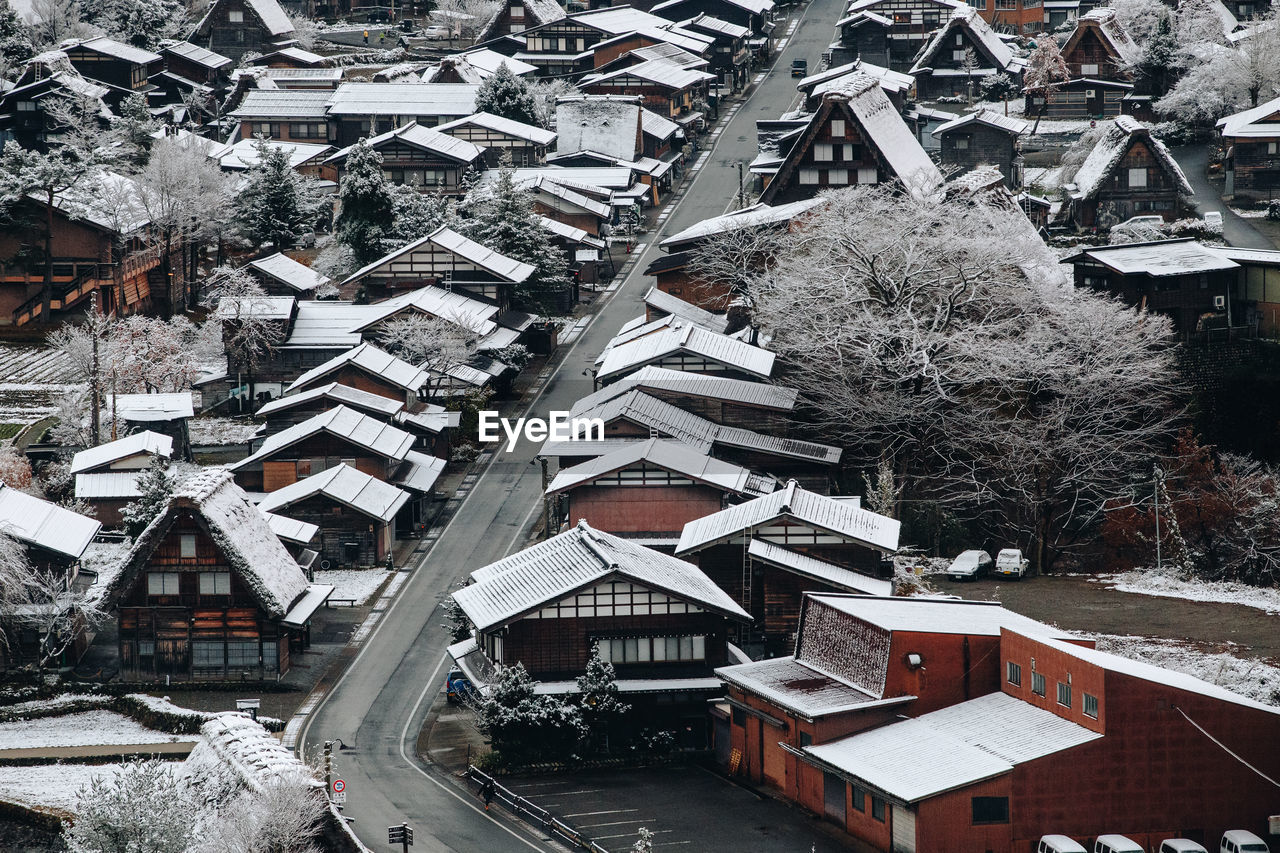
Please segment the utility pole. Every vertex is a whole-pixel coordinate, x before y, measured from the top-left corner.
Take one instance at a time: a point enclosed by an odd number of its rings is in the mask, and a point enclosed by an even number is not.
[[[96,446],[100,443],[101,437],[100,410],[100,382],[99,337],[101,329],[98,298],[98,293],[95,289],[91,294],[90,316],[91,320],[88,325],[91,336],[90,399],[91,425],[91,445]]]
[[[332,757],[332,741],[326,740],[324,743],[324,768],[326,793],[331,790],[332,776],[331,755]]]
[[[1153,478],[1154,492],[1155,534],[1155,544],[1157,567],[1157,572],[1161,571],[1162,563],[1161,555],[1160,528],[1160,508],[1159,501],[1162,473],[1157,463],[1154,467]]]
[[[745,207],[744,194],[745,194],[744,183],[744,165],[742,161],[738,161],[737,166],[739,175],[738,198],[738,209],[740,210]]]

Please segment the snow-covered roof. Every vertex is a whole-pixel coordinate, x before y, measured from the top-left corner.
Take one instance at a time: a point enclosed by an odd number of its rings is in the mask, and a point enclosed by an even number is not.
[[[916,698],[911,696],[896,697],[886,701],[789,656],[718,668],[715,673],[729,684],[737,686],[807,720],[857,709],[904,703]]]
[[[574,21],[615,36],[636,33],[657,41],[664,41],[698,54],[704,53],[714,41],[711,37],[683,29],[673,22],[648,12],[628,6],[620,6],[577,13],[571,16]]]
[[[718,33],[733,39],[745,39],[751,37],[751,31],[749,27],[741,26],[704,12],[692,18],[679,22],[680,26],[685,28],[696,27]]]
[[[130,500],[141,497],[141,489],[138,480],[142,472],[138,470],[126,470],[95,473],[79,473],[75,475],[74,493],[77,499],[86,501],[123,499]]]
[[[362,341],[362,336],[357,328],[365,323],[373,314],[373,306],[355,304],[343,301],[313,300],[299,300],[296,312],[288,337],[281,346],[287,348],[349,349],[358,346]]]
[[[1073,258],[1064,259],[1063,263],[1083,258],[1103,265],[1121,274],[1144,274],[1155,277],[1182,275],[1237,269],[1239,264],[1215,250],[1190,239],[1181,239],[1088,248]]]
[[[251,295],[253,296],[226,296],[219,299],[217,308],[213,315],[215,319],[226,321],[244,321],[251,320],[274,321],[287,321],[293,314],[296,304],[295,297],[289,296]]]
[[[162,50],[210,69],[218,69],[233,64],[233,60],[208,49],[187,41],[179,41],[162,46]]]
[[[866,74],[858,74],[844,80],[840,87],[834,87],[823,95],[824,103],[832,100],[844,102],[865,134],[899,179],[914,189],[917,182],[931,187],[941,183],[941,174],[919,143],[881,87],[878,79]],[[824,111],[820,110],[814,115],[822,115]]]
[[[524,7],[526,18],[524,23],[527,28],[556,21],[566,17],[566,10],[555,0],[520,0],[520,4]],[[494,31],[502,17],[499,10],[493,14],[483,30],[477,38],[477,42],[483,42],[488,41],[494,37]]]
[[[340,404],[267,437],[258,451],[232,465],[232,470],[240,470],[263,462],[289,446],[319,434],[325,433],[360,447],[373,454],[395,460],[403,460],[415,441],[412,435],[382,420],[369,416]]]
[[[724,377],[708,376],[649,365],[577,401],[571,409],[572,416],[576,416],[635,389],[672,392],[678,394],[782,412],[793,411],[799,392],[792,388]]]
[[[1220,118],[1216,124],[1224,138],[1259,138],[1280,137],[1280,96],[1253,108]]]
[[[86,177],[75,185],[54,195],[54,207],[73,220],[84,220],[106,231],[126,235],[134,233],[150,223],[150,217],[139,201],[141,190],[135,178],[104,170]],[[42,203],[46,200],[43,194],[32,192],[26,196]]]
[[[282,540],[301,545],[307,545],[312,541],[319,530],[318,525],[281,515],[264,511],[259,508],[273,533]]]
[[[663,140],[671,138],[680,130],[680,126],[655,112],[641,107],[641,119],[642,133]]]
[[[394,478],[393,482],[408,489],[424,494],[430,493],[443,471],[446,464],[445,459],[417,451],[410,450],[405,456],[406,468]]]
[[[202,743],[196,747],[198,751],[205,747],[222,763],[232,768],[240,779],[252,790],[258,791],[283,779],[310,779],[308,768],[294,753],[260,724],[245,714],[220,714],[201,726]],[[198,758],[193,751],[192,759]]]
[[[1133,41],[1118,19],[1115,10],[1108,7],[1098,7],[1077,19],[1077,33],[1087,27],[1095,28],[1101,37],[1104,45],[1109,45],[1117,56],[1126,64],[1134,66],[1141,58],[1143,49]],[[1069,43],[1063,47],[1070,47]]]
[[[150,394],[139,393],[107,395],[106,408],[115,412],[116,416],[123,420],[133,422],[163,422],[194,417],[193,399],[190,392]]]
[[[323,55],[294,46],[287,46],[263,55],[253,60],[253,65],[263,65],[273,60],[284,59],[311,66],[319,65],[327,61]]]
[[[513,283],[523,282],[535,271],[532,265],[513,259],[468,238],[446,226],[441,226],[433,232],[372,262],[349,276],[343,284],[353,283],[369,275],[384,265],[389,266],[397,259],[413,253],[421,248],[432,246],[445,250],[479,269],[487,272],[502,280]]]
[[[538,220],[541,226],[551,233],[571,243],[578,244],[602,250],[606,247],[606,242],[602,239],[592,236],[585,230],[561,221],[538,215]]]
[[[74,559],[79,559],[100,528],[100,522],[47,501],[0,483],[0,531],[24,543],[58,553]]]
[[[476,69],[486,76],[492,76],[504,63],[512,74],[519,77],[532,74],[537,71],[537,66],[519,60],[490,49],[481,47],[448,57],[462,62]],[[563,16],[563,10],[552,0],[547,4],[555,6]],[[424,82],[429,82],[424,76]]]
[[[821,581],[846,591],[878,596],[892,596],[894,587],[892,581],[874,578],[812,556],[786,548],[769,541],[753,538],[748,545],[748,554],[754,559],[785,569],[801,576]]]
[[[867,623],[875,625],[886,631],[916,632],[998,637],[1004,628],[1038,638],[1047,636],[1067,638],[1070,634],[1003,608],[998,602],[964,601],[954,599],[919,597],[882,597],[812,594],[812,598]]]
[[[133,456],[142,455],[158,456],[165,459],[172,458],[173,440],[171,436],[145,430],[126,437],[77,452],[73,457],[70,471],[74,474],[89,472]]]
[[[517,174],[517,184],[534,193],[542,192],[556,200],[552,206],[558,208],[560,203],[571,205],[603,219],[611,216],[610,206],[600,202],[576,190],[569,185],[570,170],[562,170],[563,179],[557,175],[537,175],[522,179]]]
[[[328,584],[310,584],[303,595],[280,620],[283,625],[298,629],[304,628],[314,614],[328,599],[335,590],[335,586]]]
[[[136,47],[104,36],[99,36],[94,38],[84,39],[77,39],[64,42],[59,46],[63,51],[72,50],[78,47],[88,49],[94,52],[136,64],[147,65],[161,61],[162,57],[154,52]]]
[[[424,371],[368,343],[363,343],[308,371],[290,384],[285,393],[309,386],[318,379],[346,366],[351,365],[409,392],[415,393],[430,380]]]
[[[557,152],[570,153],[589,151],[627,160],[633,159],[640,149],[641,117],[641,99],[636,96],[583,95],[559,98],[556,105]]]
[[[677,554],[693,553],[711,545],[748,535],[755,529],[785,517],[884,552],[897,551],[901,525],[899,521],[861,508],[852,503],[806,490],[792,480],[782,489],[772,493],[687,523],[676,549]]]
[[[282,89],[270,89],[260,88],[248,90],[240,104],[229,116],[240,120],[271,119],[298,119],[325,120],[328,102],[334,93],[326,90]]]
[[[332,400],[340,404],[389,418],[401,411],[405,407],[403,402],[338,383],[333,382],[297,393],[276,398],[261,407],[258,412],[259,417],[267,417],[322,398]]]
[[[557,132],[485,112],[480,112],[437,126],[436,130],[447,135],[452,130],[465,126],[479,127],[539,145],[550,145],[557,140]]]
[[[274,37],[279,37],[289,35],[295,32],[294,28],[286,13],[276,0],[242,0],[245,4],[258,18],[268,33]],[[214,2],[209,7],[201,21],[194,30],[198,32],[204,30],[206,24],[215,14],[219,14],[220,3]]]
[[[749,621],[749,615],[696,566],[593,528],[581,520],[574,528],[472,572],[473,583],[453,593],[454,599],[481,632],[507,622],[580,589],[616,574],[644,587],[662,591],[693,604],[738,620]]]
[[[466,140],[460,139],[412,121],[367,140],[367,145],[375,149],[395,143],[400,143],[452,159],[462,164],[470,164],[482,156],[484,148]],[[325,162],[330,163],[345,161],[353,146],[348,146],[331,155]]]
[[[839,80],[855,73],[862,73],[877,79],[887,91],[900,92],[909,90],[914,83],[914,79],[910,75],[881,66],[872,64],[861,59],[857,59],[852,62],[826,69],[801,79],[796,86],[797,90],[807,93],[811,96],[820,96]]]
[[[634,77],[644,82],[677,90],[689,88],[714,78],[714,74],[686,67],[665,59],[650,59],[627,67],[599,74],[589,74],[580,79],[580,85],[587,86],[623,77]]]
[[[432,284],[392,297],[374,304],[356,329],[363,332],[399,314],[418,312],[454,323],[480,336],[489,336],[496,330],[500,309],[496,306],[456,291],[448,291]]]
[[[258,505],[261,510],[272,512],[300,501],[319,495],[389,524],[410,497],[408,492],[349,466],[344,463],[300,480],[266,495]]]
[[[115,599],[144,565],[165,536],[180,511],[189,511],[201,521],[226,561],[252,591],[264,610],[273,617],[283,616],[308,586],[307,577],[271,529],[266,519],[249,501],[246,494],[234,481],[231,472],[223,468],[207,468],[179,482],[167,507],[138,537],[126,561],[126,567],[112,584],[109,595]]]
[[[652,438],[610,452],[593,459],[559,471],[545,491],[549,494],[556,494],[589,483],[602,476],[640,464],[661,468],[701,483],[739,495],[757,496],[771,492],[777,485],[771,478],[755,474],[746,468],[708,456],[700,450],[675,440]]]
[[[308,143],[274,140],[242,139],[230,146],[219,157],[219,164],[222,169],[228,171],[236,171],[248,169],[258,164],[260,157],[258,148],[263,142],[268,149],[284,151],[288,158],[290,168],[296,169],[307,162],[326,155],[333,150],[333,146],[322,143]]]
[[[944,123],[931,132],[934,137],[940,136],[947,132],[977,123],[984,124],[1017,135],[1026,134],[1030,128],[1030,124],[1018,118],[1004,115],[988,109],[981,109]]]
[[[825,205],[826,201],[818,197],[774,206],[758,203],[736,211],[700,221],[662,240],[658,246],[669,252],[687,248],[711,236],[744,229],[785,224],[817,207]]]
[[[275,280],[299,292],[312,292],[328,283],[330,279],[312,268],[293,259],[281,252],[277,252],[269,256],[249,262],[248,266]]]
[[[1162,142],[1150,133],[1150,128],[1130,116],[1122,115],[1116,118],[1097,143],[1077,172],[1073,180],[1076,189],[1072,194],[1073,198],[1087,199],[1095,196],[1103,187],[1107,180],[1118,166],[1134,141],[1141,140],[1146,143],[1157,161],[1175,181],[1180,192],[1189,195],[1194,193],[1181,168]]]
[[[427,83],[379,83],[345,82],[332,92],[322,93],[328,96],[328,116],[361,116],[392,115],[406,117],[423,117],[440,116],[459,117],[475,114],[475,99],[479,84]]]
[[[682,319],[714,332],[723,334],[728,324],[728,317],[715,314],[655,287],[649,289],[643,298],[646,305],[649,309]]]
[[[912,803],[1010,772],[1015,766],[1098,739],[1103,735],[999,691],[933,712],[820,745],[803,748],[806,753],[824,764],[858,779],[902,802]]]
[[[728,336],[711,331],[683,320],[677,320],[665,328],[609,347],[596,375],[599,382],[622,376],[648,364],[677,355],[697,356],[760,378],[767,378],[772,374],[776,357],[774,353]]]
[[[1017,64],[1013,51],[991,28],[974,7],[962,4],[953,10],[946,24],[934,32],[931,38],[919,52],[909,73],[916,74],[930,70],[930,64],[941,49],[951,50],[957,32],[966,31],[970,40],[987,55],[979,60],[989,60],[995,64],[996,70],[1004,71],[1013,69]]]

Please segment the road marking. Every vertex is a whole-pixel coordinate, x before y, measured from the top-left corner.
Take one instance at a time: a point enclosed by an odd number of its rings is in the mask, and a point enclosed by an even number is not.
[[[622,824],[652,822],[657,818],[650,818],[642,818],[593,824],[580,824],[579,828],[583,829],[622,825]]]
[[[600,815],[622,813],[630,813],[639,811],[639,809],[616,809],[612,810],[608,810],[592,812],[568,814],[564,816],[568,818],[592,816]],[[557,784],[555,783],[544,783],[547,784]]]
[[[601,836],[596,836],[591,840],[600,841],[619,838],[627,838],[636,836],[638,834],[633,832],[634,833],[625,833],[613,835]],[[667,829],[669,830],[660,830],[652,831],[652,835],[665,834],[674,832],[674,830]]]

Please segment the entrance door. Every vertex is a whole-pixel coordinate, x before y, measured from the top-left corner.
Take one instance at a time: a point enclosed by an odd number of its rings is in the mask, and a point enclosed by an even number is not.
[[[914,811],[894,804],[892,808],[892,848],[895,853],[915,853],[916,847],[916,824]]]
[[[781,790],[786,790],[786,770],[785,753],[778,744],[778,739],[782,733],[778,729],[762,724],[763,736],[763,774],[765,782]]]
[[[846,821],[846,792],[847,784],[844,779],[832,773],[824,772],[823,777],[824,811],[825,815],[843,827]]]
[[[180,676],[184,678],[190,673],[190,659],[188,643],[184,640],[156,640],[155,645],[155,671],[157,676]]]

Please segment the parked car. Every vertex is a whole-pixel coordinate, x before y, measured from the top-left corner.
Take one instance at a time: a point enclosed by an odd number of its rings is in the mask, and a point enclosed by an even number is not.
[[[800,77],[807,77],[807,60],[802,58],[797,58],[792,60],[791,69],[791,77],[795,78]]]
[[[989,554],[982,550],[973,549],[964,551],[955,558],[948,569],[947,574],[953,581],[959,581],[967,578],[973,579],[983,572],[990,570],[993,561]]]
[[[1220,231],[1223,226],[1223,217],[1221,211],[1206,211],[1202,217],[1207,227]]]
[[[1042,836],[1036,849],[1036,853],[1088,853],[1085,847],[1065,835],[1052,834]]]
[[[1200,844],[1189,839],[1179,838],[1167,839],[1161,843],[1158,853],[1207,853],[1206,849]]]
[[[475,692],[474,687],[459,667],[453,667],[448,672],[445,683],[446,698],[449,703],[464,703],[474,698]]]
[[[445,25],[429,25],[423,29],[422,36],[428,39],[437,40],[441,40],[450,38],[450,28]]]
[[[1220,844],[1220,853],[1269,853],[1268,845],[1259,837],[1250,831],[1237,829],[1229,830],[1223,834]]]
[[[1020,579],[1025,576],[1029,565],[1029,560],[1024,558],[1020,549],[1009,548],[999,551],[995,563],[995,573]]]
[[[1137,215],[1113,227],[1122,227],[1136,225],[1150,225],[1159,226],[1164,224],[1164,220],[1162,216],[1158,215]]]
[[[1095,841],[1093,853],[1145,853],[1143,847],[1125,836],[1113,834],[1099,836]]]

